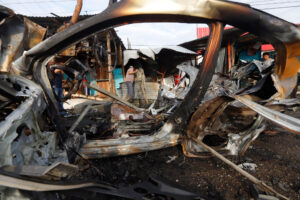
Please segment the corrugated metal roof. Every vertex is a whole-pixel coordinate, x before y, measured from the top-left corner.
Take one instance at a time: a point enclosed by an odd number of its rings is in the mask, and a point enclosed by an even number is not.
[[[185,54],[192,54],[196,55],[198,54],[190,50],[180,46],[168,46],[166,47],[154,48],[152,49],[155,54],[158,54],[164,49],[170,50]]]
[[[184,54],[195,55],[197,55],[197,53],[183,47],[179,46],[168,46],[168,47],[150,48],[151,47],[132,50],[126,50],[122,53],[124,53],[124,65],[126,65],[129,61],[131,59],[138,59],[139,57],[139,53],[141,53],[155,60],[155,53],[156,55],[158,54],[163,50],[169,50]]]

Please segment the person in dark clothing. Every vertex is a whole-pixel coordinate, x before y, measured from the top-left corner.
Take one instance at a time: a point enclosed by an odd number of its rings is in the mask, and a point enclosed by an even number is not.
[[[65,115],[66,113],[63,107],[63,103],[61,100],[64,98],[63,91],[62,83],[64,71],[59,68],[64,65],[61,63],[56,62],[55,58],[54,60],[48,63],[49,68],[49,76],[52,87],[55,93],[59,99],[58,104],[58,108],[62,115]]]
[[[54,69],[54,73],[53,88],[57,96],[59,97],[60,101],[58,103],[59,110],[60,112],[64,112],[63,104],[61,100],[62,100],[64,96],[63,93],[62,82],[63,78],[63,74],[64,74],[63,70],[58,69]]]

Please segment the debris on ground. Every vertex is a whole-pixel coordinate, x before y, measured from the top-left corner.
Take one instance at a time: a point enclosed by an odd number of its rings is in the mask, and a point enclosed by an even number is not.
[[[255,171],[258,166],[256,164],[252,163],[243,163],[237,166],[244,170],[249,171]]]
[[[88,194],[91,199],[233,199],[299,199],[300,182],[299,156],[300,112],[299,90],[300,52],[300,29],[296,25],[245,5],[227,1],[212,1],[200,0],[193,6],[190,1],[164,0],[131,0],[111,1],[104,12],[86,19],[79,20],[83,0],[78,0],[71,21],[65,22],[55,19],[55,26],[47,20],[35,22],[0,5],[0,149],[0,190],[2,199],[86,199]],[[157,22],[201,22],[209,27],[209,35],[183,44],[156,48],[126,49],[113,27],[130,23]],[[261,52],[261,45],[270,45],[274,48],[269,52]],[[236,27],[224,30],[226,24]]]

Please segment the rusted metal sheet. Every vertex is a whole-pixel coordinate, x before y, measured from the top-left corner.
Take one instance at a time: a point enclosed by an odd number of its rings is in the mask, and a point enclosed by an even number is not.
[[[0,28],[0,36],[2,43],[1,45],[2,47],[0,62],[0,71],[3,72],[9,72],[12,61],[14,60],[18,57],[22,55],[24,48],[24,31],[25,33],[24,23],[18,18],[14,15],[7,18],[1,23]]]
[[[22,55],[25,50],[28,50],[36,45],[42,41],[45,35],[47,29],[44,28],[34,23],[26,18],[20,18],[14,14],[4,19],[0,26],[1,53],[0,58],[0,72],[9,72],[13,61]]]
[[[101,140],[90,140],[86,142],[80,150],[80,152],[84,158],[91,159],[96,159],[98,158],[109,157],[127,155],[156,150],[174,146],[178,145],[182,137],[178,134],[174,134],[170,133],[161,138],[157,138],[156,134],[152,136],[142,136],[134,137],[126,139],[110,139],[105,141]]]
[[[275,85],[277,89],[280,94],[280,99],[288,98],[291,94],[297,84],[297,75],[300,70],[300,41],[296,42],[288,43],[284,44],[284,47],[277,48],[275,47],[278,52],[278,53],[275,71],[276,73],[273,78],[275,82]]]
[[[64,51],[59,54],[62,56],[70,56],[71,57],[76,56],[76,46],[74,45]]]
[[[24,21],[28,30],[27,31],[28,37],[27,35],[28,40],[26,41],[25,42],[26,50],[32,48],[36,45],[38,44],[44,39],[47,29],[35,23],[28,19],[29,18],[24,17]]]

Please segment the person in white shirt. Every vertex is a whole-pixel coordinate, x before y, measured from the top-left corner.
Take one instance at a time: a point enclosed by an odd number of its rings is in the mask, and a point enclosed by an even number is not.
[[[137,72],[133,66],[132,67],[131,65],[127,71],[126,75],[125,80],[127,87],[128,94],[129,98],[129,102],[132,103],[134,102],[134,83],[135,75]]]
[[[263,56],[263,68],[265,69],[269,67],[273,64],[274,60],[275,59],[270,58],[270,54],[268,53],[264,53]]]

